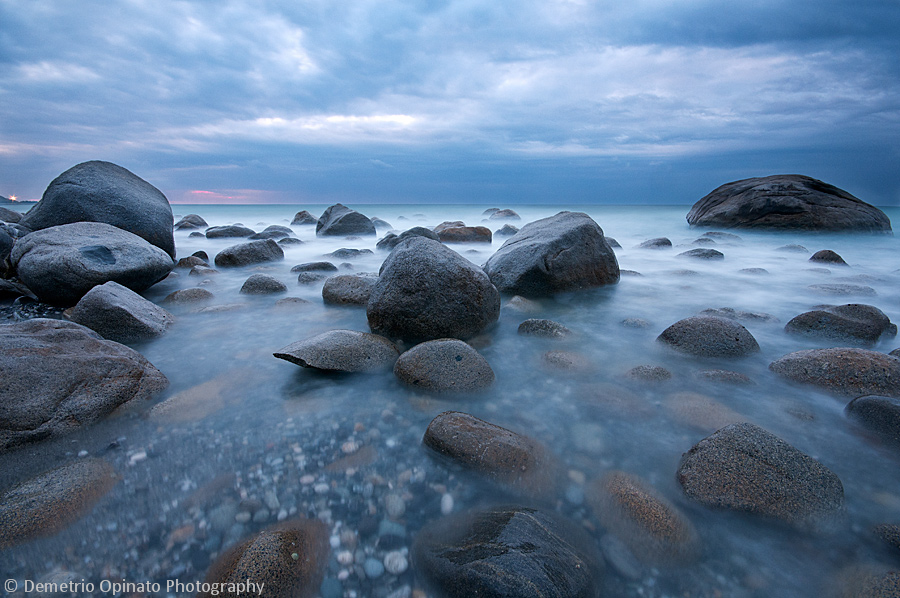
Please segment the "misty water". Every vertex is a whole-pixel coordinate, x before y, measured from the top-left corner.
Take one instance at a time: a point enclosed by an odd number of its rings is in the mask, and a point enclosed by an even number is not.
[[[368,557],[381,558],[378,536],[393,536],[393,549],[409,548],[419,527],[441,516],[441,498],[450,494],[455,512],[481,504],[521,500],[469,473],[434,459],[420,443],[427,424],[441,411],[460,410],[539,440],[561,459],[569,473],[550,508],[585,526],[598,542],[603,531],[584,498],[584,486],[612,469],[638,474],[684,511],[701,533],[704,554],[695,564],[677,568],[645,567],[637,579],[626,579],[607,565],[602,596],[821,596],[848,565],[897,562],[870,535],[872,525],[900,522],[900,456],[868,436],[844,415],[845,399],[778,379],[767,366],[791,351],[841,345],[788,335],[782,328],[793,317],[820,304],[867,303],[900,323],[900,241],[893,236],[734,231],[740,238],[716,240],[714,245],[694,244],[704,232],[685,223],[686,206],[572,206],[587,213],[622,247],[615,251],[623,276],[617,285],[540,300],[534,314],[503,307],[497,324],[472,342],[494,369],[496,381],[488,391],[465,396],[428,395],[406,387],[389,372],[365,375],[323,375],[272,357],[274,350],[331,329],[368,330],[365,308],[324,306],[321,283],[299,285],[290,268],[343,247],[374,250],[341,266],[341,273],[377,271],[388,252],[375,249],[377,238],[316,238],[314,225],[291,227],[303,244],[285,246],[285,261],[221,271],[205,280],[181,269],[143,294],[158,303],[174,290],[202,285],[216,295],[201,313],[196,305],[169,307],[178,320],[164,337],[134,346],[170,379],[170,388],[151,402],[131,406],[93,427],[52,442],[29,446],[0,457],[0,487],[87,453],[111,461],[123,479],[86,517],[56,535],[0,551],[0,572],[15,579],[125,579],[129,581],[202,580],[211,558],[227,545],[286,516],[318,517],[329,524],[336,539],[342,530],[360,531],[359,548]],[[837,531],[807,534],[749,515],[708,509],[687,499],[674,478],[681,454],[728,421],[750,421],[770,431],[835,471],[844,485],[846,514]],[[675,355],[655,340],[667,326],[709,308],[731,308],[757,315],[740,320],[762,347],[757,355],[729,361]],[[504,221],[485,221],[484,206],[351,206],[390,223],[396,231],[453,220],[500,229]],[[335,548],[328,567],[329,591],[346,596],[384,596],[422,586],[413,570],[366,579],[357,566],[338,563]],[[239,222],[258,231],[271,224],[286,225],[299,208],[320,214],[324,206],[197,206],[174,206],[176,217],[197,212],[212,226]],[[309,305],[275,306],[286,295],[248,296],[238,293],[243,282],[256,271],[272,275],[289,285],[287,296],[309,299]],[[551,340],[520,336],[516,327],[527,318],[551,318],[575,332],[568,340]],[[244,240],[191,238],[188,231],[175,231],[178,258],[202,249],[210,255]],[[541,358],[550,350],[572,351],[583,357],[583,367],[574,371],[553,370]],[[458,244],[450,247],[479,266],[506,240],[496,237],[492,244]],[[673,374],[669,381],[636,381],[625,374],[639,365],[663,366]],[[701,379],[697,372],[719,368],[747,375],[753,384],[729,384]],[[506,206],[522,215],[516,226],[557,213],[563,206]],[[868,286],[874,294],[826,295],[809,287],[820,283]],[[811,253],[833,249],[850,265],[845,267],[809,263]],[[722,251],[725,260],[709,261],[677,256],[701,245]],[[153,412],[152,406],[179,393],[186,399],[179,409]],[[387,495],[402,496],[406,512],[390,518],[386,512]],[[250,501],[264,504],[264,513],[247,522],[238,516]],[[636,248],[642,241],[667,236],[675,246],[661,249]],[[329,468],[329,464],[365,450],[365,458],[347,468]],[[900,346],[900,340],[889,337],[871,349],[886,352]],[[790,243],[805,246],[807,253],[779,250]],[[895,226],[900,222],[900,209],[885,209]],[[382,529],[365,534],[373,519]]]

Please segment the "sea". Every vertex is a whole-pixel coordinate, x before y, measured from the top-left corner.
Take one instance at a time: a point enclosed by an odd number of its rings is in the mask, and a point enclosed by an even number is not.
[[[344,273],[377,272],[388,253],[374,246],[387,230],[374,237],[316,238],[314,225],[291,227],[301,244],[284,246],[285,260],[198,277],[181,268],[142,294],[158,304],[175,290],[202,285],[215,296],[208,304],[169,306],[177,321],[163,337],[132,345],[169,378],[171,386],[155,399],[121,409],[105,420],[67,436],[0,455],[0,488],[7,488],[42,471],[90,455],[112,462],[121,480],[90,512],[57,534],[0,551],[0,578],[17,580],[105,580],[161,583],[160,595],[184,595],[165,583],[202,581],[209,565],[224,548],[278,521],[298,517],[319,518],[330,527],[332,549],[322,587],[312,591],[325,598],[425,596],[424,584],[412,566],[393,573],[373,564],[392,550],[407,556],[418,529],[448,512],[525,499],[434,456],[421,443],[427,424],[442,411],[462,411],[536,439],[560,459],[566,471],[555,501],[543,506],[585,527],[599,545],[605,532],[590,507],[591,483],[614,469],[637,475],[682,510],[699,531],[703,552],[696,562],[677,566],[635,563],[629,554],[607,554],[602,596],[657,596],[816,597],[826,595],[857,566],[898,567],[898,553],[885,550],[870,531],[878,523],[900,523],[900,453],[878,442],[845,416],[846,399],[775,377],[767,365],[789,352],[837,345],[785,333],[784,325],[795,316],[823,304],[865,303],[880,308],[894,323],[900,322],[900,241],[896,236],[735,230],[711,240],[684,220],[690,206],[496,205],[516,211],[521,220],[490,220],[483,205],[349,205],[388,222],[395,231],[459,220],[496,231],[507,223],[517,226],[567,210],[587,213],[621,246],[614,251],[623,274],[618,284],[536,300],[525,312],[504,300],[498,323],[471,342],[494,369],[496,380],[488,391],[467,395],[431,395],[403,385],[392,373],[325,375],[272,357],[281,347],[332,329],[368,330],[365,308],[328,306],[322,300],[322,282],[300,284],[292,266],[329,259]],[[681,455],[721,426],[738,421],[754,422],[822,463],[842,479],[847,507],[836,529],[812,533],[747,514],[707,508],[686,498],[675,478]],[[739,359],[706,359],[676,354],[656,339],[672,323],[706,310],[728,308],[760,343],[760,353]],[[286,225],[303,208],[318,216],[326,205],[173,205],[175,218],[198,213],[212,226],[239,223],[258,231],[269,225]],[[210,257],[243,239],[210,239],[175,230],[178,258],[204,250]],[[550,318],[574,333],[561,341],[518,335],[518,325],[527,318]],[[259,271],[286,283],[289,292],[272,296],[241,295],[242,282]],[[492,242],[451,245],[465,258],[481,266],[506,240],[496,236]],[[577,355],[578,368],[561,370],[548,366],[542,355],[556,349]],[[660,366],[672,375],[660,380],[637,380],[628,373],[637,366]],[[847,262],[846,267],[809,262],[812,252],[833,249]],[[734,384],[704,378],[707,369],[742,373],[750,382]],[[725,259],[711,261],[679,255],[700,246],[719,250]],[[373,250],[350,261],[324,257],[340,247]],[[872,349],[886,353],[900,346],[898,338],[883,338]],[[661,236],[671,240],[671,247],[643,248],[639,244]],[[900,207],[883,208],[896,227],[900,222]],[[309,303],[275,304],[285,297],[300,297]]]

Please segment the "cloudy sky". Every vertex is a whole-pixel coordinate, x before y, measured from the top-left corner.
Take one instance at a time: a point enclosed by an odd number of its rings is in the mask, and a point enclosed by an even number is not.
[[[900,2],[896,0],[629,0],[529,0],[502,2],[479,0],[0,0],[0,195],[36,200],[53,177],[74,164],[95,158],[116,162],[156,185],[174,202],[289,203],[373,202],[598,203],[691,203],[725,181],[777,173],[801,173],[825,180],[877,205],[900,205]]]

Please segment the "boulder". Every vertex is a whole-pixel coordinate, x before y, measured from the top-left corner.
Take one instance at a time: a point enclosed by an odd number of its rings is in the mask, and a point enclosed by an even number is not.
[[[54,304],[72,306],[93,287],[111,281],[117,282],[137,292],[143,291],[167,276],[174,266],[173,259],[164,251],[133,234],[105,223],[80,222],[46,228],[27,235],[17,241],[11,254],[11,260],[17,269],[20,280],[43,301]]]
[[[113,341],[105,340],[88,328],[72,322],[44,319],[35,319],[17,323],[0,325],[0,445],[0,452],[22,443],[58,436],[99,420],[117,407],[133,399],[147,399],[168,386],[168,379],[138,352]]]
[[[250,276],[243,284],[240,290],[240,294],[263,295],[275,294],[287,292],[287,286],[275,277],[269,275],[256,273]]]
[[[218,275],[220,272],[216,269],[205,266],[198,265],[193,267],[189,272],[189,276],[207,277],[210,276]]]
[[[329,277],[325,282],[322,291],[323,300],[325,304],[334,305],[346,305],[367,306],[373,289],[378,281],[378,276],[374,274],[362,273],[360,274],[338,275]]]
[[[741,357],[760,351],[759,345],[753,336],[745,327],[733,320],[714,316],[693,316],[675,323],[661,333],[657,340],[664,343],[677,351],[701,357],[717,358],[722,357]]]
[[[96,222],[113,226],[138,236],[164,251],[174,260],[175,250],[173,231],[173,214],[167,198],[154,186],[120,166],[108,162],[90,161],[75,166],[64,172],[50,183],[39,202],[22,218],[21,223],[34,231],[80,222]]]
[[[421,227],[414,227],[398,235],[393,233],[389,233],[376,243],[376,249],[382,249],[391,250],[402,241],[412,236],[422,236],[436,241],[440,240],[437,234],[427,228]]]
[[[492,234],[489,228],[481,226],[472,227],[466,226],[453,226],[446,227],[437,232],[440,241],[444,243],[492,243]]]
[[[283,522],[265,529],[240,543],[225,550],[209,568],[203,584],[245,584],[250,581],[265,589],[262,595],[275,597],[310,598],[317,596],[328,562],[330,551],[328,526],[319,520],[296,519]],[[253,592],[233,593],[219,591],[219,585],[214,592],[197,592],[197,598],[208,598],[212,596],[242,596]]]
[[[4,207],[0,207],[0,221],[11,223],[17,223],[21,221],[23,214],[17,211],[11,210]]]
[[[251,241],[226,248],[216,255],[214,261],[215,265],[221,267],[230,267],[243,266],[280,260],[284,260],[284,251],[273,239]]]
[[[523,335],[534,336],[546,338],[564,338],[571,335],[571,330],[561,324],[551,320],[545,319],[529,319],[522,322],[518,328],[518,334]]]
[[[672,373],[664,367],[644,364],[632,368],[625,373],[625,377],[635,381],[644,382],[662,382],[672,378]]]
[[[168,304],[180,305],[198,303],[213,300],[214,296],[208,289],[197,287],[195,288],[181,289],[172,292],[163,299],[163,303]],[[216,272],[214,269],[212,272]]]
[[[38,475],[16,485],[0,494],[0,549],[23,543],[39,537],[53,536],[88,513],[94,506],[118,482],[118,477],[111,464],[101,459],[88,458],[77,460]]]
[[[880,395],[892,397],[900,397],[900,359],[878,352],[855,348],[829,348],[799,351],[785,355],[769,365],[770,370],[783,377],[796,382],[818,386],[837,395],[848,397],[856,397],[864,395]]]
[[[275,357],[304,367],[328,371],[351,372],[362,372],[389,369],[393,366],[399,356],[399,352],[395,345],[383,337],[372,334],[348,330],[332,330],[301,341],[295,342],[274,353]]]
[[[370,219],[376,228],[376,230],[381,229],[390,230],[394,227],[388,222],[380,218],[374,217]]]
[[[864,285],[842,284],[814,284],[807,287],[810,290],[819,295],[844,296],[876,296],[877,292],[871,287]]]
[[[209,226],[207,222],[200,216],[196,214],[188,214],[180,219],[179,221],[174,224],[174,229],[179,230],[187,230],[200,228]]]
[[[190,269],[196,266],[208,267],[208,262],[205,260],[193,255],[179,259],[174,268],[185,268]]]
[[[469,598],[477,596],[528,598],[596,598],[600,594],[602,565],[592,539],[578,526],[552,513],[520,506],[500,506],[452,515],[426,525],[417,535],[411,552],[414,569],[422,575],[432,591],[429,595],[451,598]]]
[[[227,225],[225,226],[218,226],[207,229],[205,236],[210,239],[217,238],[236,238],[249,237],[255,234],[254,230],[241,225]]]
[[[697,248],[677,254],[677,257],[685,257],[697,259],[716,260],[721,260],[725,257],[723,253],[717,250],[708,248]]]
[[[678,469],[677,480],[690,498],[711,507],[725,508],[769,517],[803,528],[817,528],[834,523],[842,511],[844,503],[843,487],[840,480],[832,471],[778,437],[753,424],[740,423],[726,426],[699,442],[683,455]]]
[[[464,342],[456,339],[438,339],[416,345],[401,355],[394,367],[394,373],[403,382],[418,389],[436,392],[471,392],[481,390],[492,385],[495,378],[494,373],[487,361],[473,348]]]
[[[841,256],[832,250],[820,250],[813,254],[808,261],[822,263],[837,265],[847,265]]]
[[[693,525],[683,512],[640,477],[615,470],[589,486],[586,492],[588,501],[601,523],[608,531],[623,541],[637,558],[647,565],[681,565],[689,563],[699,557],[700,551],[699,535]]]
[[[521,220],[521,218],[514,210],[510,209],[501,209],[495,211],[489,215],[489,220]]]
[[[318,219],[305,210],[296,213],[290,225],[314,225],[318,223]]]
[[[15,272],[10,261],[10,256],[16,240],[4,229],[0,227],[0,277],[5,277]]]
[[[107,339],[122,343],[133,343],[158,337],[164,334],[168,328],[174,321],[172,314],[131,290],[115,282],[109,282],[96,286],[83,296],[75,306],[67,312],[68,319],[91,329]]]
[[[340,248],[325,255],[325,257],[329,257],[341,260],[354,259],[367,255],[372,255],[374,251],[366,249]]]
[[[326,209],[318,221],[316,227],[316,236],[322,236],[373,235],[377,232],[371,220],[362,214],[338,203]]]
[[[508,239],[486,263],[485,270],[493,283],[501,293],[516,294],[528,297],[535,297],[617,283],[619,279],[619,268],[614,252],[605,239],[601,229],[587,214],[571,212],[561,212],[556,215],[527,224],[515,235]]]
[[[673,246],[672,241],[665,237],[655,238],[647,240],[639,244],[636,248],[641,248],[658,249],[671,247]]]
[[[333,263],[324,261],[320,262],[314,262],[299,264],[292,267],[290,271],[292,273],[307,272],[335,272],[339,269]]]
[[[739,180],[719,187],[698,201],[687,214],[687,222],[693,226],[715,226],[729,228],[759,228],[791,230],[878,232],[891,232],[890,220],[881,210],[862,201],[845,191],[821,181],[803,175],[775,175],[766,177]]]
[[[367,308],[368,322],[373,332],[393,339],[397,338],[412,342],[443,338],[469,339],[499,319],[500,294],[483,271],[457,253],[436,241],[418,236],[413,236],[399,243],[383,263],[379,279],[372,291]]]
[[[796,335],[835,340],[855,340],[868,344],[875,344],[883,334],[896,335],[896,327],[881,310],[873,306],[862,304],[849,304],[837,306],[824,305],[795,317],[786,324],[785,331]]]
[[[503,227],[494,232],[493,236],[498,237],[509,237],[514,235],[519,232],[519,228],[506,223]]]
[[[888,444],[900,448],[900,398],[868,395],[858,397],[849,402],[845,410],[848,417],[857,421],[869,430],[875,433]]]

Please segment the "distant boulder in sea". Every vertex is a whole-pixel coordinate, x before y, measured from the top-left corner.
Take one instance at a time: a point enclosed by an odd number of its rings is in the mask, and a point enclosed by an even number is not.
[[[892,232],[890,220],[881,210],[830,184],[802,175],[775,175],[766,177],[745,179],[720,186],[694,204],[686,218],[691,226],[710,226],[730,228],[753,228],[791,230],[864,232]]]
[[[338,203],[326,209],[320,217],[316,226],[316,236],[372,235],[376,234],[375,226],[369,218],[358,212]]]

